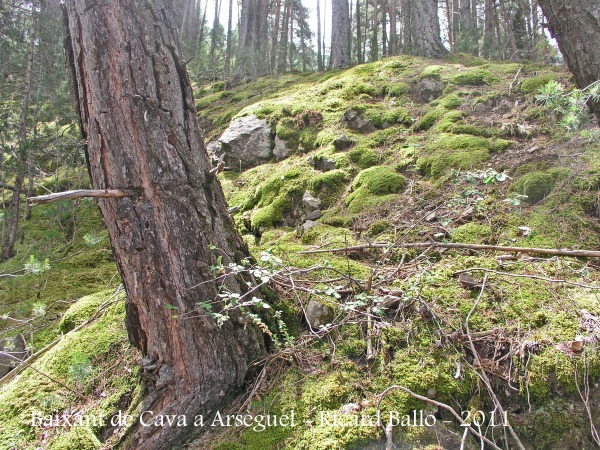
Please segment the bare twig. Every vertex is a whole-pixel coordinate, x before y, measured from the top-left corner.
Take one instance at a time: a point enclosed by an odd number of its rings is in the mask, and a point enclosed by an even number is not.
[[[45,204],[67,199],[92,198],[121,198],[133,195],[129,191],[118,189],[90,190],[81,189],[75,190],[56,193],[34,197],[29,197],[28,200],[30,205],[38,205]]]

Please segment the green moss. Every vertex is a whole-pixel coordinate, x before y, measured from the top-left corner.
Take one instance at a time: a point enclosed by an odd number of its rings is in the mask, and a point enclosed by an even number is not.
[[[304,126],[298,129],[298,125],[291,119],[283,119],[277,123],[276,129],[276,133],[278,137],[286,142],[287,147],[294,151],[301,149],[304,151],[309,151],[315,148],[316,146],[318,131],[314,126]]]
[[[463,104],[463,100],[455,94],[449,94],[439,99],[439,105],[445,108],[450,109],[455,109],[459,107]]]
[[[322,203],[322,208],[327,208],[332,205],[335,201],[345,189],[349,178],[347,172],[343,170],[337,169],[316,176],[310,179],[308,186],[314,195],[318,196]]]
[[[537,171],[528,173],[517,179],[510,187],[509,191],[515,193],[527,196],[526,201],[532,204],[538,203],[546,197],[552,191],[556,184],[568,177],[571,171],[566,168],[553,168],[542,172]]]
[[[368,232],[371,237],[377,236],[386,231],[391,227],[391,223],[387,220],[383,219],[372,224],[369,228]]]
[[[427,146],[427,154],[419,158],[417,162],[418,168],[425,173],[437,178],[444,174],[449,168],[462,169],[470,169],[478,166],[489,159],[491,153],[503,151],[509,147],[512,143],[501,139],[489,139],[467,135],[455,135],[442,133],[434,138],[432,142]]]
[[[59,324],[59,330],[63,333],[67,333],[93,316],[97,312],[99,308],[106,300],[111,291],[105,291],[84,297],[79,300],[68,309],[64,314]]]
[[[351,150],[348,154],[349,160],[357,165],[360,169],[366,169],[378,165],[381,161],[381,157],[379,153],[374,150],[370,148],[365,148],[364,145],[359,145]]]
[[[473,69],[457,75],[452,78],[452,83],[456,85],[467,85],[478,86],[490,84],[500,81],[498,80],[500,79],[487,70],[481,69]]]
[[[541,88],[549,82],[556,80],[556,76],[551,74],[546,73],[524,80],[521,85],[521,89],[522,93],[528,95],[537,94]]]
[[[445,132],[452,132],[457,124],[455,123],[462,121],[465,116],[464,112],[458,111],[450,111],[445,114],[435,126],[436,131]]]
[[[442,72],[445,68],[445,66],[439,65],[431,65],[424,68],[417,78],[419,80],[426,78],[431,78],[439,80],[441,80],[441,76]]]
[[[357,176],[353,184],[353,192],[347,196],[345,201],[349,211],[355,213],[365,211],[371,209],[376,206],[395,198],[394,194],[402,190],[406,183],[406,179],[389,167],[385,166],[377,166],[361,171]]]
[[[387,86],[386,86],[385,90],[385,94],[391,97],[400,97],[408,93],[409,89],[407,85],[403,83],[394,83]]]
[[[422,117],[416,125],[415,129],[419,131],[427,131],[435,124],[437,120],[445,114],[445,110],[442,108],[437,108],[429,112]]]
[[[101,448],[102,444],[88,426],[75,426],[65,433],[60,435],[52,440],[49,450],[96,450]]]
[[[459,243],[471,243],[475,244],[482,243],[491,236],[492,232],[488,224],[486,225],[474,223],[468,223],[463,225],[462,225],[452,231],[452,241]]]

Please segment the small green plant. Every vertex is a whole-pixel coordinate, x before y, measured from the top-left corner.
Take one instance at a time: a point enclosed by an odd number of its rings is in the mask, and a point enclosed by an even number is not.
[[[35,275],[43,273],[51,268],[50,263],[48,257],[42,261],[38,260],[34,255],[30,255],[29,259],[24,265],[24,269],[27,274],[33,274]]]
[[[558,117],[560,126],[567,131],[574,131],[579,129],[589,121],[589,114],[587,105],[591,102],[596,102],[600,101],[600,79],[585,88],[567,91],[564,86],[555,81],[551,81],[542,87],[536,99],[541,105],[555,113]]]
[[[47,310],[47,306],[45,302],[40,301],[33,303],[32,310],[32,316],[36,318],[42,317],[46,315]]]
[[[511,206],[516,207],[520,206],[523,203],[521,202],[525,200],[529,197],[527,195],[519,194],[515,194],[513,193],[507,198],[503,200],[505,202],[510,204]]]
[[[93,372],[93,366],[90,360],[87,356],[80,353],[75,353],[72,357],[71,362],[68,373],[71,380],[75,381],[78,385],[82,385],[90,376]]]
[[[91,247],[96,245],[103,241],[104,237],[96,233],[91,232],[93,233],[84,234],[83,238],[87,246]]]

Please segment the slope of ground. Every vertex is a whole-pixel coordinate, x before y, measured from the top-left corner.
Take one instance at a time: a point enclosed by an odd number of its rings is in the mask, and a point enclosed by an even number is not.
[[[232,119],[253,114],[264,119],[293,152],[291,157],[240,172],[220,174],[235,220],[261,267],[257,273],[279,298],[261,324],[272,337],[273,351],[257,381],[231,413],[295,414],[295,426],[211,427],[195,448],[248,449],[311,449],[382,448],[391,441],[400,448],[460,448],[481,448],[477,431],[501,448],[516,447],[506,420],[527,449],[595,448],[591,428],[598,426],[600,311],[597,260],[435,247],[430,242],[549,248],[600,248],[600,134],[596,128],[567,134],[533,99],[539,88],[553,78],[568,84],[570,76],[561,69],[511,63],[494,63],[456,54],[443,62],[401,56],[337,72],[268,78],[226,89],[221,83],[196,89],[198,111],[207,136],[215,140]],[[113,447],[128,427],[93,423],[80,427],[31,426],[31,414],[58,415],[63,421],[78,414],[111,416],[136,409],[140,383],[135,370],[138,355],[127,346],[116,270],[98,213],[92,202],[83,201],[76,209],[69,204],[37,208],[25,226],[17,257],[1,266],[1,272],[24,276],[0,278],[4,335],[25,334],[34,352],[65,335],[12,381],[0,387],[0,448],[96,449]],[[433,415],[436,425],[398,424],[388,432],[370,421],[360,424],[360,418],[376,416],[378,409],[386,427],[389,416]],[[321,217],[308,223],[303,202],[306,192],[321,202]],[[466,423],[480,423],[467,432],[445,407],[452,407]],[[420,400],[406,390],[430,400]]]

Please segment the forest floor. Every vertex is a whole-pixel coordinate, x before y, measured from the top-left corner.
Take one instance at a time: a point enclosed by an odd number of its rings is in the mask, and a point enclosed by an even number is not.
[[[591,124],[578,131],[565,131],[555,114],[539,105],[534,96],[551,79],[570,85],[570,76],[562,68],[518,63],[490,62],[460,54],[440,61],[400,56],[342,71],[269,77],[226,89],[222,83],[196,87],[196,105],[208,141],[216,139],[233,119],[253,115],[266,120],[273,134],[285,142],[291,156],[240,172],[226,171],[220,176],[234,219],[257,261],[272,292],[270,315],[263,320],[273,347],[257,379],[231,413],[296,415],[296,426],[217,427],[194,443],[191,448],[248,449],[307,449],[386,448],[386,442],[407,449],[480,448],[485,437],[486,448],[597,449],[600,408],[600,276],[598,259],[476,248],[444,248],[447,243],[554,249],[600,249],[600,130]],[[29,367],[0,380],[0,449],[24,448],[75,449],[114,448],[127,431],[127,424],[91,423],[70,427],[32,421],[32,416],[56,416],[61,425],[82,415],[92,417],[139,413],[142,392],[137,372],[138,353],[127,344],[122,293],[106,233],[93,201],[35,207],[23,230],[16,257],[0,266],[0,338],[21,333],[35,354]],[[320,218],[306,223],[305,192],[320,202]],[[436,424],[399,423],[385,431],[389,417],[410,418],[421,413]],[[355,421],[379,414],[384,424],[354,426]],[[65,186],[81,176],[77,169],[59,173]],[[359,131],[354,116],[367,123]]]

